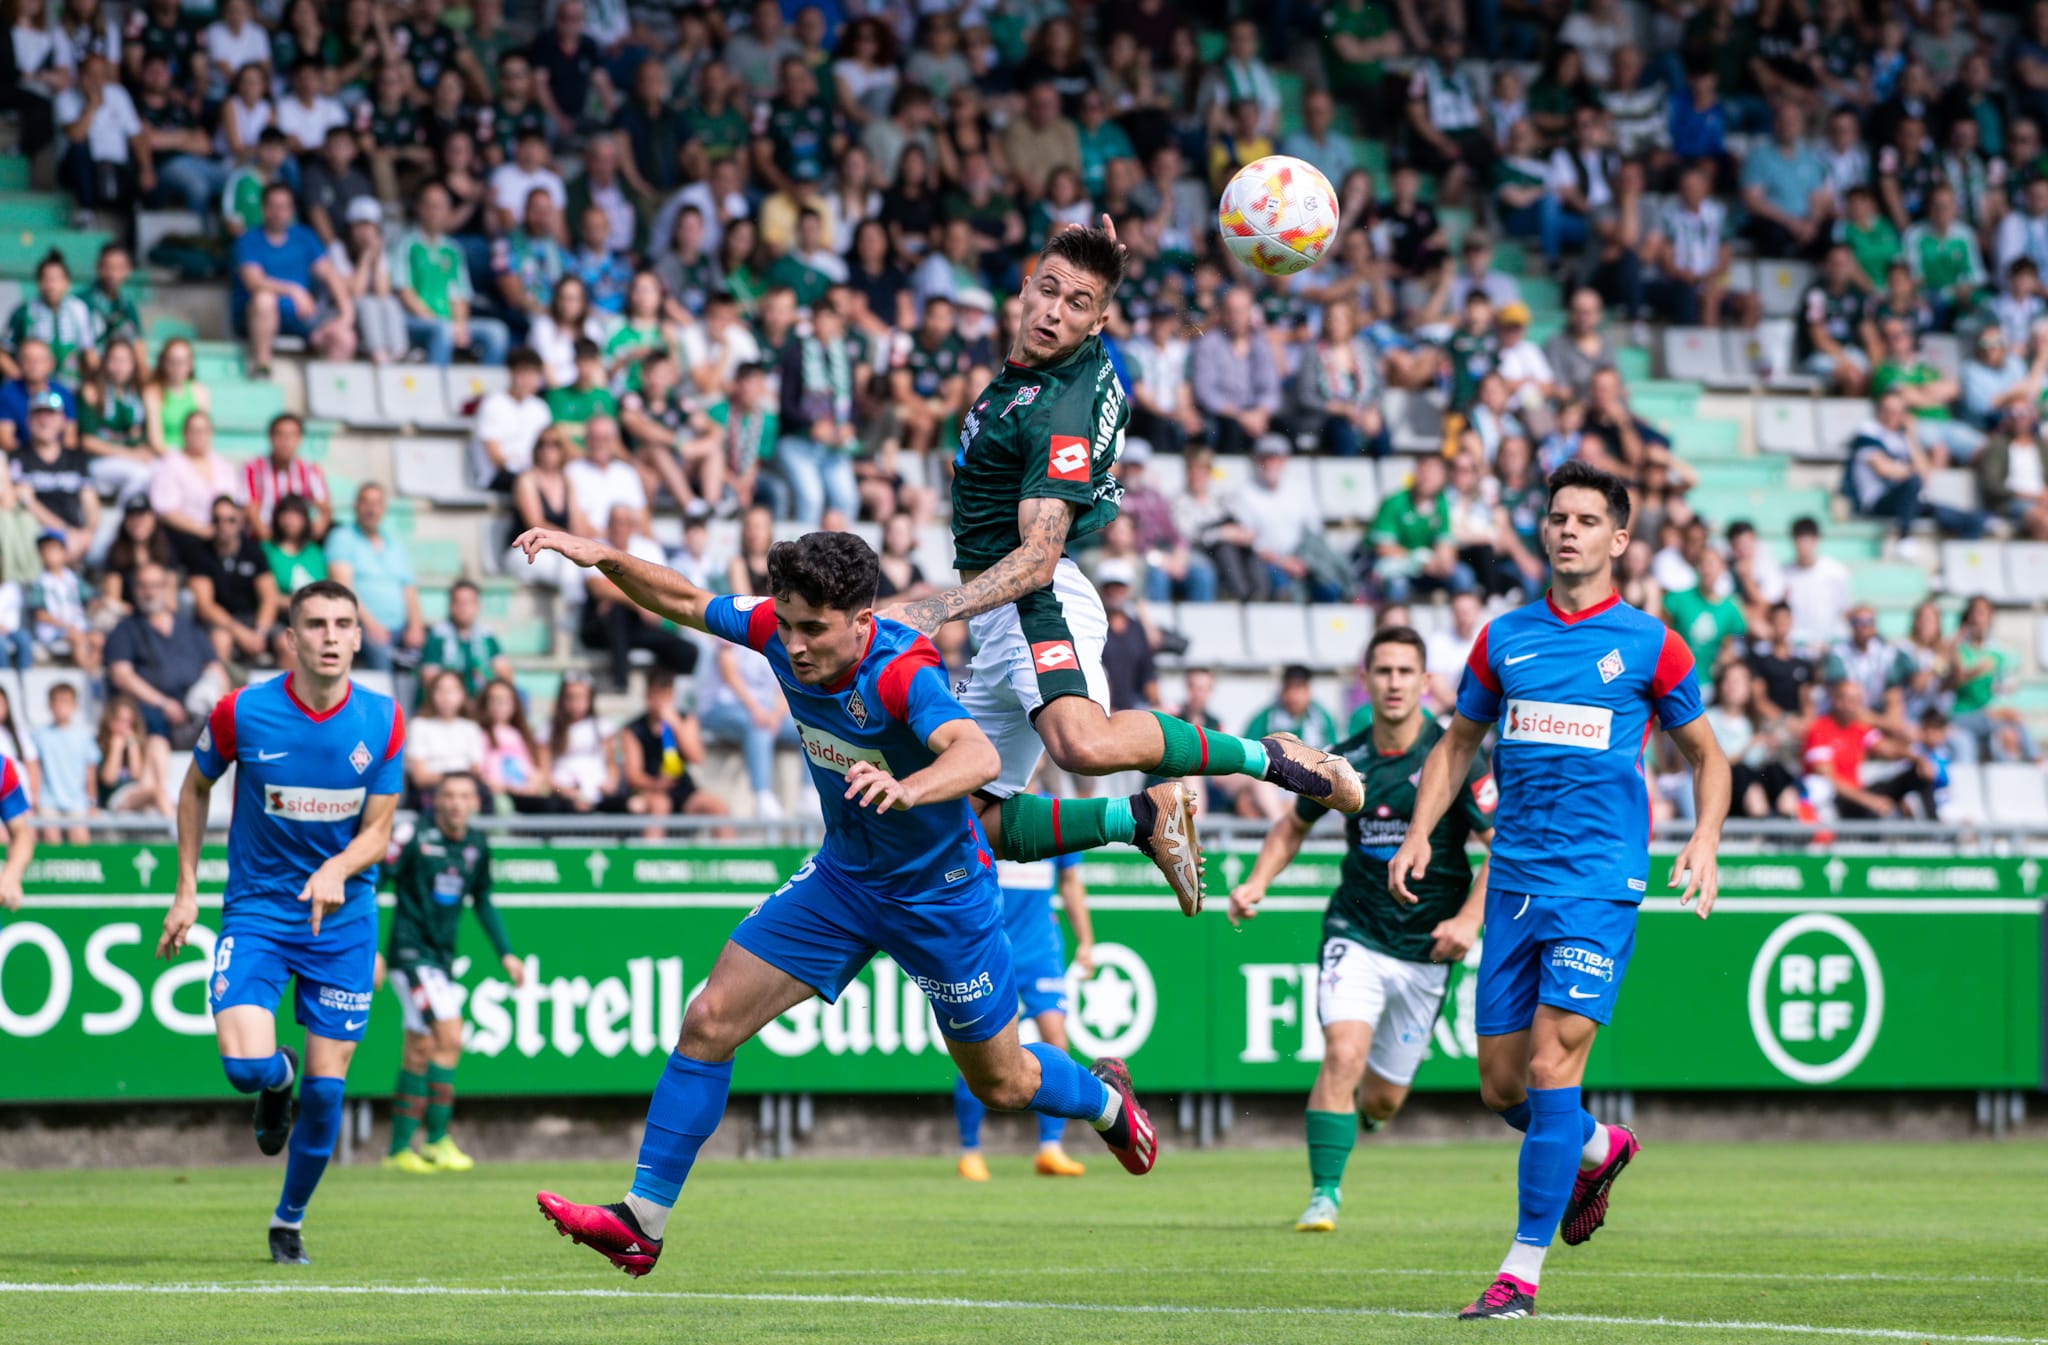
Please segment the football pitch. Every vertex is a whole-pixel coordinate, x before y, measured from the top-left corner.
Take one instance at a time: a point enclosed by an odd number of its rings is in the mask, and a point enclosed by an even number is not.
[[[1515,1152],[1508,1144],[1359,1145],[1347,1177],[1343,1229],[1333,1236],[1292,1232],[1307,1186],[1300,1153],[1165,1151],[1154,1175],[1131,1180],[1090,1143],[1088,1176],[1071,1182],[1036,1178],[1026,1157],[996,1157],[988,1186],[961,1183],[949,1159],[700,1164],[671,1225],[661,1267],[637,1283],[556,1234],[534,1211],[537,1186],[582,1199],[614,1198],[627,1176],[624,1164],[481,1165],[473,1174],[408,1178],[367,1164],[331,1170],[306,1225],[311,1267],[268,1265],[264,1231],[278,1168],[0,1173],[0,1342],[183,1342],[742,1342],[1434,1342],[1486,1334],[1595,1345],[1832,1340],[2048,1343],[2048,1144],[1962,1142],[1951,1145],[1661,1144],[1649,1133],[1645,1154],[1618,1186],[1608,1225],[1585,1247],[1553,1249],[1535,1321],[1462,1325],[1447,1317],[1487,1283],[1512,1227]]]

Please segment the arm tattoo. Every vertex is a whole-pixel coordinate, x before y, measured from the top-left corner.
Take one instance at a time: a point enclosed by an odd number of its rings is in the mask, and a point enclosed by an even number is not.
[[[1062,556],[1073,515],[1070,506],[1062,500],[1044,499],[1025,525],[1019,547],[964,585],[906,605],[904,611],[911,625],[931,635],[949,620],[968,618],[1013,602],[1043,586],[1038,574]]]

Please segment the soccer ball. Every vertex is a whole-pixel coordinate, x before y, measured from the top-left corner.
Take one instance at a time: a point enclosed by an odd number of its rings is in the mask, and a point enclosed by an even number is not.
[[[1313,265],[1323,256],[1336,234],[1339,222],[1336,195],[1324,173],[1299,158],[1276,155],[1260,158],[1240,169],[1225,187],[1218,208],[1219,231],[1226,247],[1238,260],[1255,271],[1270,275],[1290,275]]]

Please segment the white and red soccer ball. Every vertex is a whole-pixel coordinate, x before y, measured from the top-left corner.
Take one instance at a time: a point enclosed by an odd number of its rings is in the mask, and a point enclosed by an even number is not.
[[[1336,194],[1325,175],[1312,165],[1292,156],[1270,155],[1243,166],[1226,185],[1218,205],[1218,228],[1225,246],[1245,266],[1267,275],[1290,275],[1317,263],[1335,240],[1339,222]]]

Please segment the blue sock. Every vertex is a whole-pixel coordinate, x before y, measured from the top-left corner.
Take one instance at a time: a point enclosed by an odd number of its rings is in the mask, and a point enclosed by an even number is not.
[[[730,1089],[732,1062],[708,1063],[685,1056],[678,1050],[671,1055],[649,1105],[648,1115],[631,1194],[658,1206],[673,1207],[700,1148],[721,1122]]]
[[[1532,1111],[1531,1123],[1521,1149],[1519,1165],[1519,1218],[1515,1240],[1518,1245],[1549,1246],[1570,1196],[1583,1142],[1581,1088],[1529,1089],[1528,1101]]]
[[[303,1077],[299,1091],[299,1111],[287,1145],[287,1166],[280,1199],[275,1211],[276,1218],[294,1226],[303,1220],[307,1206],[327,1166],[342,1125],[344,1080],[338,1077]]]
[[[956,1075],[954,1090],[954,1107],[961,1147],[966,1150],[979,1149],[981,1128],[987,1108],[972,1092],[963,1076]]]
[[[290,1080],[290,1064],[282,1050],[277,1050],[269,1057],[223,1057],[221,1062],[227,1079],[241,1093],[252,1093],[281,1087]]]
[[[1045,1113],[1038,1113],[1038,1141],[1041,1147],[1060,1144],[1065,1132],[1066,1119]]]
[[[1108,1110],[1110,1095],[1105,1084],[1082,1067],[1063,1050],[1040,1041],[1024,1048],[1039,1059],[1042,1081],[1027,1108],[1044,1116],[1082,1120],[1093,1124]]]
[[[1514,1130],[1526,1134],[1529,1130],[1531,1119],[1531,1106],[1526,1096],[1523,1100],[1496,1112],[1497,1116]]]

